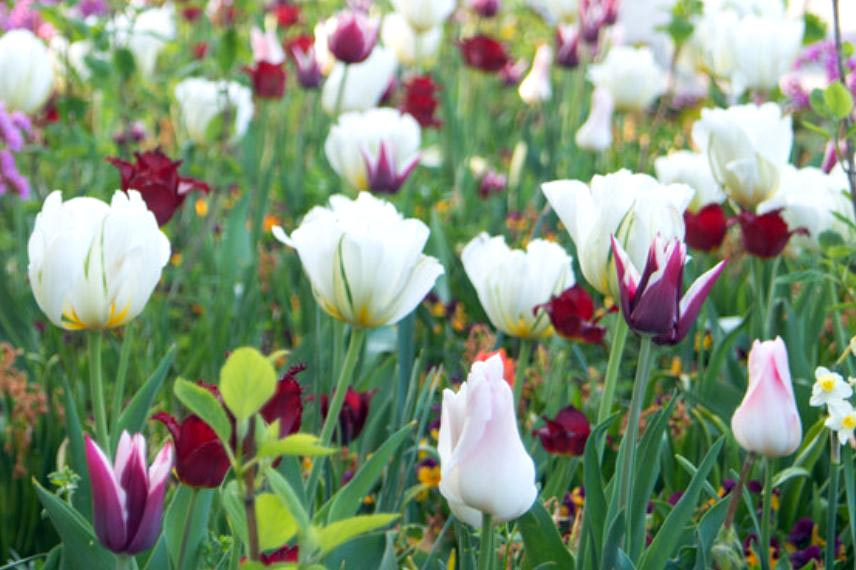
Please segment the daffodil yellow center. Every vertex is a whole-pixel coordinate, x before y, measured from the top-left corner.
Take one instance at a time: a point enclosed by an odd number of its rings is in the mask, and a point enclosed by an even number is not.
[[[836,383],[834,375],[825,375],[818,379],[819,387],[825,392],[833,392]]]
[[[851,414],[844,417],[842,421],[842,426],[844,429],[851,430],[856,429],[856,414]]]

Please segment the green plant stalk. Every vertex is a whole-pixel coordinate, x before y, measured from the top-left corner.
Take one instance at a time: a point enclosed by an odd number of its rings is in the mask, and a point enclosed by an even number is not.
[[[825,560],[825,568],[831,569],[835,566],[836,520],[841,458],[840,457],[840,446],[835,432],[830,431],[830,460],[831,464],[828,488],[827,507],[827,522],[826,537]]]
[[[732,525],[735,515],[743,494],[743,488],[747,479],[753,462],[755,458],[754,454],[750,452],[746,457],[737,482],[731,494],[731,499],[729,503],[727,514],[723,525],[725,529],[729,529]]]
[[[515,374],[513,392],[514,395],[515,409],[519,409],[521,402],[523,387],[525,380],[525,373],[529,363],[531,354],[533,341],[526,339],[520,339],[520,348],[515,366]]]
[[[90,380],[91,400],[96,426],[96,437],[99,445],[108,457],[112,457],[112,449],[110,449],[106,417],[106,411],[102,375],[102,347],[103,335],[102,331],[90,331],[87,336],[89,356]]]
[[[847,445],[844,449],[845,456],[844,461],[845,490],[846,490],[848,514],[848,521],[851,537],[851,544],[856,545],[856,509],[853,508],[856,506],[856,478],[854,475],[853,450]]]
[[[116,570],[130,570],[136,566],[135,560],[131,555],[121,554],[116,557]]]
[[[765,312],[762,331],[764,340],[771,337],[772,329],[773,317],[775,313],[776,276],[781,259],[781,257],[776,257],[771,265],[771,271],[768,292],[765,307]]]
[[[187,551],[187,545],[192,525],[193,516],[197,500],[199,488],[193,487],[191,493],[191,498],[189,502],[188,508],[184,522],[178,561],[177,570],[183,570]]]
[[[335,108],[335,116],[337,117],[341,114],[345,91],[350,67],[346,62],[342,65],[344,66],[343,71],[342,77],[337,94]]]
[[[479,570],[492,570],[494,565],[495,554],[493,546],[493,539],[492,516],[486,513],[482,513],[482,521],[480,547],[478,566]]]
[[[629,327],[622,315],[618,314],[613,329],[613,336],[607,366],[603,392],[598,410],[596,425],[601,423],[608,418],[614,401],[620,366],[623,356],[629,331]]]
[[[763,340],[765,327],[767,310],[765,306],[764,283],[764,269],[763,260],[753,257],[751,261],[751,267],[754,286],[754,306],[752,324],[753,337]]]
[[[773,460],[770,458],[765,458],[764,462],[765,472],[764,488],[762,512],[761,535],[760,542],[758,546],[758,553],[762,570],[770,570],[770,555],[769,551],[770,547],[772,504],[772,498],[773,484],[772,486]]]
[[[118,426],[119,418],[121,414],[131,350],[133,344],[135,325],[133,321],[125,327],[116,379],[111,414],[111,431],[115,432]]]
[[[638,434],[638,425],[650,375],[650,369],[653,343],[652,336],[644,335],[641,339],[640,351],[629,412],[627,429],[621,445],[625,447],[621,469],[621,485],[619,489],[618,512],[625,511],[626,520],[633,520],[631,510],[632,503],[631,499],[633,488],[633,478],[636,450],[636,442]],[[627,539],[630,539],[629,533]]]
[[[243,498],[247,527],[248,549],[249,559],[253,561],[259,560],[260,556],[258,525],[255,508],[255,485],[256,465],[243,465],[239,471],[243,480]],[[255,453],[255,416],[249,419],[249,427],[246,436],[243,441],[249,443],[247,456],[251,458]],[[243,457],[238,461],[243,462]]]

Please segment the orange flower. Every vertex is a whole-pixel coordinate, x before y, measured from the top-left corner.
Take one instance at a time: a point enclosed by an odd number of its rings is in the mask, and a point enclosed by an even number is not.
[[[514,384],[515,374],[515,361],[507,355],[505,348],[501,348],[491,352],[480,351],[475,357],[475,361],[484,361],[497,354],[503,359],[503,378],[512,388]]]

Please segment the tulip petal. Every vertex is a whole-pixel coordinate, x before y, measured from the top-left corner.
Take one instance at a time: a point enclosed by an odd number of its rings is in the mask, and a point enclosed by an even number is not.
[[[169,474],[172,468],[174,456],[172,442],[167,442],[157,455],[148,472],[149,488],[144,510],[138,528],[128,544],[127,550],[128,554],[136,554],[152,547],[160,534],[162,523],[164,504],[164,497]]]
[[[126,494],[126,517],[127,533],[130,537],[135,534],[144,512],[149,488],[148,476],[146,470],[145,442],[140,433],[133,436],[134,443],[132,451],[122,469],[114,472]]]
[[[678,324],[674,336],[669,339],[668,344],[677,344],[686,336],[693,325],[703,304],[728,261],[723,260],[699,277],[684,294],[680,303],[680,314]]]
[[[637,270],[618,241],[612,235],[612,248],[614,256],[620,296],[620,304],[624,317],[629,320],[632,310],[633,301],[636,294],[640,277]]]
[[[114,552],[122,552],[126,544],[125,496],[114,475],[113,469],[106,455],[87,434],[85,438],[87,464],[92,488],[93,510],[93,521],[96,534],[102,544]]]
[[[671,251],[666,250],[669,255],[664,266],[652,273],[648,273],[649,280],[643,288],[641,284],[633,303],[633,310],[630,322],[631,327],[639,332],[656,335],[670,334],[677,328],[679,313],[679,298],[685,258],[683,254],[683,244],[676,240],[671,243]]]

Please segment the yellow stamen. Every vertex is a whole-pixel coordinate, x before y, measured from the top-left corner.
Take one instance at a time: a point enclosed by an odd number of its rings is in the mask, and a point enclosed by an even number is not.
[[[821,376],[817,381],[821,389],[825,392],[831,392],[834,390],[836,383],[835,377],[831,374],[826,374],[828,375]]]

